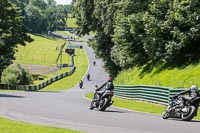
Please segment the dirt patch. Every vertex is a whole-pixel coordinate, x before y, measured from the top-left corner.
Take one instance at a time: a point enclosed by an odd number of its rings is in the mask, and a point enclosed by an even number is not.
[[[42,65],[28,64],[21,64],[20,62],[20,64],[23,68],[28,69],[30,73],[39,74],[49,74],[57,72],[57,71],[60,69],[55,66],[50,66]]]

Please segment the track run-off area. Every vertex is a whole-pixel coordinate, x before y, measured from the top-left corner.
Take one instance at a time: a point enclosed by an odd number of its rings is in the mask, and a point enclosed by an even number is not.
[[[103,112],[94,110],[89,110],[90,103],[91,101],[85,98],[84,99],[84,95],[95,90],[94,86],[103,84],[107,79],[108,75],[103,68],[103,64],[101,60],[95,58],[92,48],[85,43],[84,42],[74,41],[77,45],[82,45],[86,52],[90,63],[88,70],[91,76],[91,81],[87,81],[87,79],[83,76],[83,81],[84,85],[82,89],[79,88],[78,85],[70,89],[65,91],[51,92],[42,91],[36,92],[0,92],[0,117],[8,118],[14,120],[26,122],[41,125],[73,129],[87,132],[88,133],[191,133],[200,133],[200,121],[194,120],[190,122],[185,122],[180,120],[174,119],[163,120],[161,115],[154,115],[146,113],[132,111],[111,107],[107,108],[107,110]],[[93,66],[94,59],[96,62],[96,66]]]

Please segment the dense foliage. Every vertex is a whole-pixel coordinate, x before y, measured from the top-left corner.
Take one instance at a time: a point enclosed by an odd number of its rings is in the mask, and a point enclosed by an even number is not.
[[[66,25],[66,18],[70,9],[69,4],[68,6],[62,5],[57,5],[55,1],[56,0],[0,0],[0,75],[5,68],[12,63],[12,60],[14,60],[14,54],[16,51],[15,47],[16,49],[17,44],[20,44],[25,45],[25,41],[31,41],[31,38],[25,33],[27,32],[38,33],[47,33],[47,31],[53,31],[60,28],[64,28]]]
[[[180,66],[189,64],[195,61],[199,61],[200,43],[200,1],[194,0],[100,0],[73,0],[72,4],[74,16],[76,17],[78,26],[77,33],[82,35],[87,34],[91,31],[96,32],[96,35],[91,44],[95,51],[96,55],[104,60],[105,66],[111,74],[117,74],[118,70],[131,68],[134,66],[143,66],[147,64],[149,66],[157,64],[162,64],[170,66]]]
[[[0,0],[0,75],[4,68],[6,68],[10,63],[11,65],[11,60],[15,59],[14,58],[15,48],[18,43],[25,45],[25,44],[24,40],[28,40],[30,39],[27,35],[24,26],[24,19],[21,15],[21,11],[13,4],[7,0]]]
[[[66,23],[67,16],[70,10],[69,8],[69,4],[68,6],[64,5],[57,5],[55,1],[56,0],[9,0],[11,1],[17,5],[22,10],[22,14],[25,18],[25,25],[26,29],[30,32],[36,33],[40,33],[49,31],[53,31],[57,29],[62,28],[62,29],[65,27]]]
[[[33,82],[33,78],[31,74],[26,70],[23,68],[18,64],[14,64],[12,65],[11,65],[4,70],[1,77],[2,83],[6,84],[19,85],[25,85],[32,84]]]

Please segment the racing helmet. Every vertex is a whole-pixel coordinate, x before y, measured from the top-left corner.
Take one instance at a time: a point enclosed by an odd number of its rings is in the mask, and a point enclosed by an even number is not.
[[[190,89],[193,90],[198,91],[198,86],[196,85],[192,85]]]
[[[109,76],[108,79],[108,81],[113,81],[113,80],[112,76]]]

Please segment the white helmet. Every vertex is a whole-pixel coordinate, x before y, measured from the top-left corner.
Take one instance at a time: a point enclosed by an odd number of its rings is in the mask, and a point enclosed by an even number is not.
[[[192,85],[190,89],[198,91],[196,90],[198,90],[198,86],[196,85]]]

